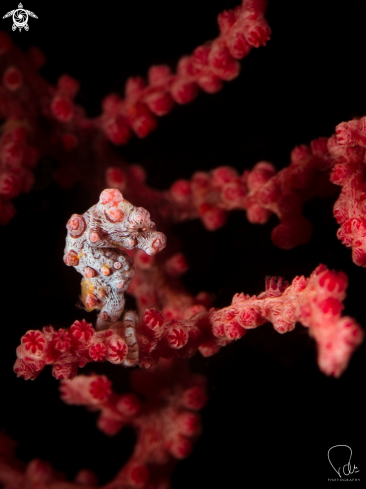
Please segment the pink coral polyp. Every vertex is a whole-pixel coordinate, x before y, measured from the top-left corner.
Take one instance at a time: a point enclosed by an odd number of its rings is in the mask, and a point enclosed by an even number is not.
[[[22,339],[22,346],[23,344],[28,355],[35,357],[41,357],[45,351],[46,345],[46,341],[44,337],[41,332],[37,331],[29,331]]]

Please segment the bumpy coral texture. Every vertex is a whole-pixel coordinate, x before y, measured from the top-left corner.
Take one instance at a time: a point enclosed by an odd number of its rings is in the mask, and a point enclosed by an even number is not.
[[[79,376],[72,380],[62,381],[60,388],[62,400],[69,404],[81,405],[100,413],[96,424],[101,431],[110,436],[114,435],[126,426],[134,427],[138,435],[134,451],[130,459],[116,477],[120,484],[147,487],[169,482],[169,478],[176,461],[186,458],[190,453],[201,431],[200,417],[198,413],[204,406],[207,400],[204,377],[190,373],[185,362],[174,360],[163,360],[155,367],[146,371],[135,371],[130,378],[134,392],[120,395],[113,392],[110,381],[103,375]]]
[[[334,215],[340,225],[337,235],[344,245],[352,249],[352,258],[354,263],[362,267],[366,267],[366,222],[365,218],[366,210],[366,197],[365,186],[366,182],[365,159],[366,136],[365,117],[340,124],[336,127],[336,134],[333,138],[332,148],[336,158],[336,162],[331,175],[331,182],[342,187],[340,195],[334,206]]]
[[[179,180],[173,184],[167,194],[167,198],[173,203],[176,220],[200,218],[207,229],[213,231],[226,224],[227,212],[236,209],[246,210],[247,219],[252,223],[265,224],[274,212],[281,222],[273,229],[271,237],[274,244],[283,249],[289,249],[308,242],[312,232],[311,223],[301,214],[304,202],[318,195],[323,197],[336,191],[335,187],[329,182],[329,175],[333,162],[327,147],[327,138],[320,138],[311,142],[310,147],[302,145],[292,150],[290,166],[278,172],[270,162],[263,161],[256,164],[252,170],[246,170],[240,175],[237,170],[229,166],[218,167],[210,172],[196,172],[190,180]]]
[[[144,169],[136,165],[126,165],[107,144],[125,145],[134,133],[142,139],[157,127],[157,118],[169,113],[175,105],[192,102],[200,89],[213,94],[239,75],[240,60],[254,47],[264,46],[270,37],[270,29],[264,17],[267,2],[263,0],[244,0],[241,6],[218,15],[220,35],[214,40],[197,47],[190,56],[182,57],[174,74],[166,65],[150,67],[147,81],[138,77],[128,79],[123,98],[113,93],[103,100],[101,116],[91,120],[74,101],[80,83],[67,75],[62,75],[54,88],[36,72],[46,62],[40,50],[33,48],[25,54],[15,47],[8,36],[0,31],[0,65],[2,76],[0,91],[0,117],[6,120],[0,136],[0,224],[6,224],[16,215],[11,199],[31,189],[34,179],[32,171],[42,155],[56,157],[60,165],[56,173],[57,182],[65,188],[88,176],[90,167],[101,168],[108,162],[105,178],[108,188],[102,192],[99,202],[82,215],[75,214],[69,219],[64,261],[83,275],[81,299],[87,311],[99,310],[96,327],[84,320],[74,322],[70,328],[30,330],[21,339],[14,368],[18,377],[34,380],[48,364],[52,367],[52,374],[61,381],[61,397],[64,402],[100,412],[97,425],[107,435],[114,435],[125,426],[131,426],[137,431],[137,442],[131,458],[105,489],[166,489],[176,461],[188,456],[201,431],[199,412],[206,402],[204,378],[190,373],[183,359],[191,357],[197,352],[206,357],[216,354],[221,348],[243,337],[249,331],[269,321],[280,334],[292,331],[298,321],[308,329],[317,346],[319,368],[327,375],[338,377],[344,372],[354,351],[363,340],[364,334],[355,320],[342,314],[348,278],[341,272],[334,272],[321,265],[308,277],[295,277],[290,285],[279,277],[267,277],[264,292],[258,295],[235,294],[230,305],[221,309],[213,308],[210,295],[202,291],[194,296],[185,289],[179,278],[189,266],[180,250],[166,250],[165,256],[155,255],[165,247],[165,235],[155,230],[148,209],[159,227],[173,222],[199,218],[207,229],[213,231],[224,225],[229,210],[245,209],[249,222],[261,224],[267,222],[273,212],[280,222],[272,231],[272,242],[281,248],[288,249],[307,242],[311,235],[311,224],[302,214],[303,203],[313,197],[336,193],[338,184],[343,187],[333,213],[341,226],[337,235],[346,246],[352,247],[354,263],[366,267],[365,172],[366,123],[365,118],[338,125],[334,137],[317,139],[292,151],[290,165],[277,173],[271,162],[262,161],[240,174],[233,168],[224,165],[209,172],[197,172],[188,180],[177,180],[167,192],[154,190],[146,186]],[[63,489],[100,487],[94,473],[81,469],[72,483],[43,460],[35,459],[23,466],[16,460],[13,441],[0,432],[0,480],[7,489],[42,488]],[[133,392],[118,395],[105,375],[76,375],[88,363],[104,361],[129,367],[143,367],[131,375]],[[136,297],[138,312],[124,310],[124,291]]]
[[[190,56],[182,56],[174,74],[167,65],[151,66],[147,81],[140,77],[130,77],[126,82],[124,98],[116,94],[107,95],[103,101],[101,115],[93,119],[87,117],[82,107],[75,104],[74,100],[79,90],[79,82],[68,75],[62,75],[55,86],[50,85],[37,71],[45,64],[45,56],[39,48],[32,48],[26,53],[15,47],[8,33],[0,31],[0,72],[2,76],[0,87],[0,118],[6,120],[0,140],[0,224],[5,225],[15,216],[16,210],[11,201],[22,192],[27,192],[32,188],[34,179],[31,171],[43,155],[52,156],[60,162],[56,177],[59,184],[68,187],[90,170],[90,160],[86,161],[85,152],[81,148],[108,140],[117,145],[126,144],[134,134],[141,138],[148,136],[157,126],[157,118],[168,114],[176,104],[186,104],[192,102],[200,89],[208,93],[215,93],[221,89],[224,81],[231,81],[239,75],[240,66],[237,60],[244,58],[253,47],[264,46],[270,37],[271,31],[264,17],[267,0],[243,0],[242,5],[220,14],[218,18],[220,33],[216,39],[197,47]],[[46,124],[52,131],[52,138],[46,128]],[[75,160],[80,160],[77,168]]]
[[[337,236],[346,246],[352,248],[352,258],[354,263],[362,267],[366,267],[366,236],[365,205],[366,195],[364,191],[366,179],[365,166],[364,129],[365,123],[361,120],[338,124],[336,133],[329,138],[323,137],[311,141],[310,145],[302,145],[292,149],[289,166],[277,172],[272,163],[265,161],[258,162],[251,170],[244,170],[241,175],[235,168],[228,166],[220,166],[208,172],[195,172],[190,180],[182,179],[176,180],[166,192],[149,191],[147,195],[151,205],[155,202],[159,202],[159,214],[165,219],[173,222],[190,220],[199,218],[207,230],[214,231],[224,226],[229,212],[238,209],[246,211],[247,219],[254,224],[265,224],[274,213],[281,222],[272,229],[271,237],[274,244],[283,249],[291,249],[310,240],[312,232],[312,225],[302,213],[304,203],[315,196],[324,197],[337,194],[337,185],[341,186],[342,190],[334,205],[333,214],[340,226]],[[105,174],[107,184],[122,189],[134,188],[141,190],[146,187],[141,180],[136,183],[136,173],[120,165],[108,168]]]
[[[132,260],[125,251],[137,248],[150,255],[154,255],[166,246],[166,238],[163,233],[155,231],[155,225],[150,219],[150,214],[143,208],[134,206],[124,199],[120,191],[116,189],[107,189],[102,192],[98,203],[82,215],[74,214],[67,223],[68,235],[67,235],[64,261],[67,265],[75,267],[77,271],[83,275],[81,298],[87,310],[97,309],[101,311],[98,317],[96,325],[97,329],[106,329],[120,318],[124,308],[124,292],[127,288],[134,274],[132,266]]]
[[[136,370],[131,376],[132,392],[121,394],[113,392],[111,383],[106,376],[93,374],[89,376],[80,375],[73,380],[62,381],[60,388],[62,400],[67,404],[83,406],[92,411],[101,411],[96,425],[104,433],[110,436],[114,435],[127,425],[133,427],[138,437],[131,457],[116,475],[110,483],[100,486],[95,473],[85,469],[78,472],[73,482],[67,481],[64,474],[55,470],[49,463],[36,458],[23,466],[16,460],[14,451],[15,445],[4,433],[0,432],[0,479],[8,488],[17,489],[33,488],[68,489],[103,487],[105,489],[141,489],[169,487],[170,478],[177,461],[189,456],[201,432],[201,424],[199,412],[205,405],[207,400],[205,379],[202,375],[192,374],[184,361],[170,360],[163,360],[155,367],[148,370]]]
[[[53,365],[53,375],[60,379],[71,379],[76,375],[78,367],[82,367],[91,362],[107,361],[128,366],[150,367],[157,364],[161,358],[190,358],[199,350],[203,356],[210,356],[218,352],[221,347],[243,337],[247,331],[268,322],[272,323],[275,330],[281,334],[294,330],[297,321],[307,328],[317,343],[319,368],[326,374],[339,377],[347,366],[353,352],[363,341],[364,334],[359,325],[351,317],[341,317],[347,284],[346,274],[329,271],[324,265],[320,265],[309,278],[295,277],[290,285],[282,279],[274,277],[266,279],[266,290],[257,296],[251,296],[241,293],[234,296],[231,305],[225,308],[208,310],[204,307],[188,309],[186,319],[170,319],[154,309],[147,309],[140,321],[134,312],[126,312],[123,321],[115,322],[109,329],[96,332],[90,323],[76,321],[69,329],[56,331],[51,327],[46,327],[41,331],[29,331],[21,338],[21,344],[17,349],[17,358],[14,369],[18,376],[27,379],[35,379],[46,365]]]

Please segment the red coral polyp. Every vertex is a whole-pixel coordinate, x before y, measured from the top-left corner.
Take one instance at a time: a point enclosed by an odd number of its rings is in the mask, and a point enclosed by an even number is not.
[[[74,108],[72,103],[70,99],[64,96],[56,95],[51,103],[51,110],[54,117],[59,121],[64,123],[69,122],[72,120],[74,113]]]
[[[170,326],[165,336],[166,340],[169,347],[175,349],[179,349],[186,345],[189,337],[187,332],[183,327],[175,326]]]
[[[92,397],[98,400],[103,402],[107,400],[110,396],[112,392],[111,386],[111,382],[104,376],[98,376],[98,378],[92,382],[91,381],[90,388],[90,393]]]
[[[40,357],[44,354],[46,347],[46,341],[44,337],[41,332],[37,331],[30,331],[25,335],[23,336],[21,344],[24,345],[26,351],[28,355],[36,357]]]
[[[106,347],[103,343],[96,343],[90,347],[89,352],[90,357],[95,361],[102,361],[107,354],[107,350]]]
[[[91,340],[95,333],[95,331],[91,324],[86,322],[87,321],[83,320],[81,321],[75,321],[71,327],[70,328],[70,333],[74,339],[75,337],[76,341],[88,343]]]
[[[7,68],[3,76],[3,83],[4,87],[10,91],[15,91],[22,87],[23,83],[23,76],[21,71],[17,68],[13,66]]]

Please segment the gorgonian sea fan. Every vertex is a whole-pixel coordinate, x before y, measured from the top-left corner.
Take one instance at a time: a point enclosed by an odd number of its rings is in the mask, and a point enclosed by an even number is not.
[[[5,298],[10,317],[4,324],[20,324],[10,351],[19,343],[15,370],[18,376],[37,380],[32,386],[35,401],[27,401],[27,426],[23,426],[23,414],[16,420],[26,440],[32,440],[33,454],[48,458],[56,468],[68,465],[35,447],[53,433],[57,416],[57,446],[67,437],[68,456],[80,466],[103,466],[110,481],[104,488],[167,488],[177,461],[188,457],[202,430],[199,411],[205,406],[208,391],[215,420],[207,430],[187,462],[199,460],[199,470],[178,472],[172,487],[231,485],[236,467],[247,461],[239,480],[248,482],[251,470],[259,480],[286,456],[286,474],[308,459],[298,441],[317,439],[319,447],[328,444],[335,426],[340,437],[344,424],[356,419],[362,403],[353,384],[361,356],[357,355],[344,375],[353,353],[363,340],[363,331],[351,314],[362,323],[362,314],[355,309],[358,272],[336,238],[336,222],[331,220],[331,204],[339,226],[337,237],[352,250],[353,263],[365,267],[364,176],[364,118],[336,125],[344,117],[340,106],[349,95],[331,98],[338,117],[325,129],[313,109],[307,130],[299,130],[297,115],[305,119],[310,82],[307,76],[315,67],[316,52],[309,47],[316,37],[314,18],[306,23],[314,27],[314,36],[306,42],[313,59],[303,64],[299,50],[291,59],[291,84],[306,83],[307,87],[286,124],[278,123],[290,94],[270,95],[281,57],[274,55],[277,70],[271,69],[270,51],[264,63],[260,53],[252,53],[239,79],[241,59],[268,41],[270,32],[263,15],[266,2],[245,0],[239,8],[218,15],[219,32],[215,39],[197,47],[173,66],[169,60],[148,69],[147,78],[129,77],[124,92],[104,97],[101,115],[89,118],[83,109],[86,83],[63,74],[54,87],[37,72],[46,59],[40,50],[19,51],[8,36],[0,33],[0,110],[3,121],[0,142],[0,223],[9,224],[17,207],[20,215],[9,225],[4,245],[11,246],[2,265],[8,291],[19,291],[19,276],[23,277],[21,300],[23,314]],[[35,458],[25,466],[16,461],[13,444],[4,434],[0,439],[0,480],[10,487],[101,487],[90,469],[67,475],[71,482],[45,462]],[[97,413],[97,428],[107,435],[115,435],[128,425],[137,435],[135,449],[123,459],[117,447],[118,465],[113,466],[111,446],[121,440],[98,441],[98,454],[90,454],[89,447],[98,438],[90,429],[82,435],[82,406]],[[54,303],[53,293],[60,301],[77,279],[74,271],[64,267],[65,280],[49,264],[62,260],[61,244],[56,253],[52,247],[65,224],[68,232],[64,262],[82,274],[80,311],[74,309],[77,287],[71,293],[73,304]],[[69,409],[70,416],[57,415],[47,388],[50,368],[60,384],[62,401],[79,406]],[[187,369],[186,359],[195,355],[194,368],[210,371],[211,384]],[[267,126],[281,158],[265,150]],[[130,389],[120,388],[124,367],[132,367]],[[63,189],[79,182],[75,190],[65,191],[51,185],[53,196],[46,190],[52,174]],[[281,27],[294,42],[282,44],[299,48],[291,24]],[[333,1],[324,23],[317,5],[317,17],[325,28],[336,7]],[[168,170],[161,171],[162,149],[170,156]],[[31,207],[41,194],[51,201],[48,214],[47,204]],[[258,151],[252,141],[259,122],[261,137]],[[201,40],[213,38],[200,21]],[[11,405],[24,405],[24,399],[18,402],[18,380]],[[42,390],[42,418],[34,409],[41,397],[37,388]],[[334,383],[316,370],[315,350],[320,371],[338,379]],[[137,42],[145,38],[137,29],[129,38]],[[337,70],[338,85],[347,86],[341,71]],[[184,235],[185,245],[179,244],[172,231]],[[129,149],[117,151],[112,147],[130,142]],[[145,166],[125,163],[120,154]],[[338,399],[353,392],[346,406]],[[280,161],[296,143],[288,162]],[[282,33],[277,24],[273,48]],[[236,445],[242,439],[240,450],[221,450]],[[155,31],[152,45],[160,31],[153,16]],[[349,276],[350,294],[343,313]],[[83,444],[76,453],[75,434]],[[327,94],[316,107],[326,107]],[[269,19],[281,6],[273,4]],[[320,87],[324,77],[312,77]],[[21,229],[18,239],[12,239],[19,225]],[[62,320],[52,314],[57,310],[64,315]],[[197,100],[189,108],[176,107]],[[320,456],[315,446],[310,457]],[[213,95],[234,79],[218,96]],[[41,295],[36,285],[44,281]],[[190,146],[197,131],[196,147]],[[291,134],[297,127],[302,137]],[[44,420],[52,412],[52,423]]]

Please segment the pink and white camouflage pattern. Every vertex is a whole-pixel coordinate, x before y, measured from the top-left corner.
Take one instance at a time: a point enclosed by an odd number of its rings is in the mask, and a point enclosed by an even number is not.
[[[155,225],[150,219],[150,214],[145,208],[135,207],[124,198],[118,189],[105,189],[100,196],[99,202],[82,215],[73,214],[66,226],[68,230],[64,257],[64,261],[68,266],[72,266],[83,275],[81,299],[88,311],[95,309],[100,310],[96,325],[97,330],[107,329],[120,318],[125,305],[124,292],[128,287],[134,275],[133,260],[125,251],[137,248],[150,255],[154,255],[166,246],[166,238],[163,233],[155,231]]]

